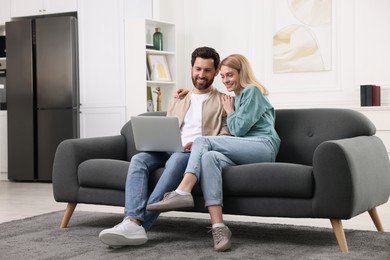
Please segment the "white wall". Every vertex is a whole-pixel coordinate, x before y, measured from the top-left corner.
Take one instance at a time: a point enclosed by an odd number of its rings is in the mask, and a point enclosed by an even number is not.
[[[205,45],[213,47],[219,52],[222,58],[232,53],[240,53],[246,55],[250,60],[259,79],[269,88],[271,93],[270,98],[276,108],[287,107],[360,107],[360,84],[373,84],[380,85],[382,89],[382,105],[390,105],[390,16],[388,12],[390,8],[390,0],[347,0],[339,1],[333,0],[332,20],[332,71],[303,73],[272,73],[272,48],[274,0],[244,0],[240,1],[230,0],[160,0],[159,7],[160,11],[159,18],[177,23],[178,51],[179,59],[178,63],[179,85],[191,87],[190,74],[190,55],[194,48]],[[224,89],[218,76],[215,85],[222,90]]]

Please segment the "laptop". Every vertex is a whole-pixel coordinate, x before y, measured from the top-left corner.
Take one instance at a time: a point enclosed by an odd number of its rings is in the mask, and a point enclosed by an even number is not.
[[[176,117],[154,116],[132,116],[131,121],[136,149],[139,151],[162,152],[184,152],[181,137],[181,133],[178,118]]]

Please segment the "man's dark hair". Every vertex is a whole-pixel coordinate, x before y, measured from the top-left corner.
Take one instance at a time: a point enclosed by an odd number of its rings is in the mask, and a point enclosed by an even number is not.
[[[194,66],[195,61],[197,57],[199,57],[203,59],[213,59],[214,61],[214,66],[215,70],[219,70],[218,69],[220,61],[220,57],[216,50],[212,48],[208,47],[199,47],[193,51],[191,61],[191,65]]]

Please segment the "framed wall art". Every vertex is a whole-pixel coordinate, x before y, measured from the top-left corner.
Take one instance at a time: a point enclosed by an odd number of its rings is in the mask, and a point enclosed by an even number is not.
[[[151,74],[151,80],[154,81],[171,81],[171,78],[169,68],[167,61],[166,56],[162,54],[148,54],[148,60],[149,70]]]
[[[274,22],[275,32],[273,36],[273,73],[300,72],[323,71],[330,71],[332,63],[332,0],[325,0],[321,1],[311,0],[274,0],[275,9]]]

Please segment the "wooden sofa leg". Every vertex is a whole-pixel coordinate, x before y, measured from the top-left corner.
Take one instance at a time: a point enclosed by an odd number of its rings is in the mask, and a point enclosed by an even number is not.
[[[66,228],[75,209],[77,205],[77,203],[68,203],[62,220],[61,223],[60,228]]]
[[[372,209],[368,211],[371,218],[374,223],[375,226],[379,232],[384,232],[384,230],[380,219],[377,211],[376,208],[372,208]]]
[[[348,248],[346,239],[341,219],[330,219],[333,229],[335,235],[339,245],[341,251],[344,252],[348,252]]]

